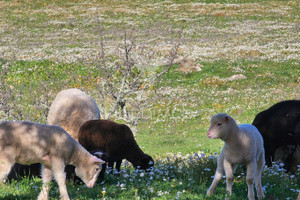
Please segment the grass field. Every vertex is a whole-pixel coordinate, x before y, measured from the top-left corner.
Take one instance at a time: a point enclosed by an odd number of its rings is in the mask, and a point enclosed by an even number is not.
[[[92,189],[72,183],[67,183],[71,199],[224,199],[226,195],[225,180],[217,187],[216,195],[209,197],[205,195],[216,167],[216,158],[223,144],[220,140],[209,140],[206,135],[210,119],[215,113],[224,112],[229,114],[239,123],[251,123],[257,113],[280,101],[290,99],[300,99],[300,38],[299,27],[300,19],[299,2],[295,0],[268,1],[246,0],[209,0],[197,1],[189,0],[151,1],[107,0],[70,1],[30,0],[24,1],[0,1],[0,75],[1,101],[0,120],[27,120],[45,123],[48,109],[58,91],[73,87],[80,88],[96,99],[100,107],[99,90],[101,79],[96,63],[99,59],[101,38],[104,38],[106,52],[116,61],[120,55],[119,48],[124,39],[124,31],[130,30],[134,34],[137,51],[132,52],[138,67],[147,69],[150,75],[159,72],[165,64],[166,58],[174,42],[179,42],[178,57],[174,66],[159,82],[147,90],[147,95],[158,95],[142,112],[143,117],[136,129],[136,140],[145,152],[153,156],[156,162],[154,170],[149,173],[134,170],[131,165],[125,162],[120,176],[107,175],[104,183],[98,184]],[[300,186],[299,171],[289,175],[281,171],[281,167],[276,165],[271,169],[264,169],[263,184],[267,199],[296,199]],[[0,199],[35,199],[41,187],[41,179],[30,180],[26,178],[19,181],[2,184],[0,188]],[[245,199],[247,192],[244,168],[238,168],[231,199]],[[179,61],[185,57],[203,70],[197,72],[185,73],[178,71]],[[57,186],[54,181],[50,195],[51,199],[59,199]],[[231,80],[232,75],[244,75],[246,79]],[[146,50],[144,54],[138,51],[141,46]],[[122,121],[114,115],[113,120]],[[177,36],[181,29],[182,37]],[[107,108],[99,107],[103,112]]]

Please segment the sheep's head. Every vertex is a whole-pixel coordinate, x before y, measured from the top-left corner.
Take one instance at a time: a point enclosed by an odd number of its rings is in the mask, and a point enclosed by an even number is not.
[[[230,124],[235,121],[227,114],[220,113],[212,117],[210,127],[207,133],[207,136],[212,139],[216,139],[221,138],[219,139],[225,140],[232,127]]]
[[[154,166],[154,161],[152,157],[146,154],[144,154],[144,155],[138,162],[135,166],[136,168],[144,170],[149,169]]]
[[[100,159],[95,156],[89,156],[89,157],[85,163],[81,163],[80,165],[76,166],[75,171],[76,175],[81,178],[81,180],[85,183],[88,188],[92,188],[93,187],[102,168],[101,165],[105,163],[104,161]]]
[[[94,150],[89,152],[91,153],[91,154],[102,160],[106,162],[109,162],[110,160],[110,158],[104,151],[100,150]]]

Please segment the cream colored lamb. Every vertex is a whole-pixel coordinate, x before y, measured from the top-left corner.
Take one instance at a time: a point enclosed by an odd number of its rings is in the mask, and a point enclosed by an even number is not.
[[[105,162],[92,155],[68,134],[65,130],[58,126],[53,126],[31,122],[19,121],[11,122],[9,121],[0,123],[0,183],[8,175],[14,163],[26,164],[41,163],[43,164],[42,170],[43,186],[38,198],[40,200],[47,200],[49,197],[49,183],[54,175],[59,187],[61,199],[65,200],[69,200],[68,194],[65,181],[66,177],[64,170],[66,164],[74,165],[76,175],[82,179],[86,186],[90,188],[94,186],[96,180],[98,175],[101,170],[101,164]]]
[[[74,139],[78,141],[78,131],[83,123],[89,120],[96,120],[100,119],[100,112],[95,100],[82,91],[73,87],[72,89],[63,90],[58,93],[51,105],[49,111],[47,121],[49,125],[57,125],[61,127],[67,131]]]
[[[247,170],[246,180],[248,187],[248,200],[254,200],[255,198],[253,185],[255,184],[258,198],[260,199],[264,198],[263,190],[261,183],[261,175],[265,161],[264,154],[263,141],[262,137],[257,129],[253,125],[247,124],[243,124],[238,126],[233,118],[226,114],[221,113],[216,115],[212,117],[210,127],[207,133],[207,137],[214,139],[220,139],[224,141],[224,146],[221,153],[218,158],[217,167],[213,181],[207,192],[207,195],[211,195],[213,194],[218,183],[221,179],[225,172],[226,178],[227,190],[231,196],[232,192],[232,185],[234,177],[233,174],[233,170],[236,164],[241,164],[246,166]]]

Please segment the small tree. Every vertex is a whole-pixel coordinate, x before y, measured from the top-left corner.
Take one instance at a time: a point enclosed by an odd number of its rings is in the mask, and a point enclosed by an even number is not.
[[[105,36],[100,35],[100,48],[99,59],[97,62],[100,77],[99,84],[99,97],[102,116],[103,117],[108,119],[112,117],[124,120],[127,123],[136,126],[142,118],[143,111],[157,95],[149,92],[161,79],[163,75],[170,71],[177,57],[178,49],[179,49],[182,30],[177,31],[176,37],[173,37],[167,55],[163,64],[153,70],[153,65],[149,64],[155,58],[156,53],[153,49],[153,44],[149,45],[144,41],[137,43],[138,38],[133,30],[129,31],[125,30],[122,43],[118,44],[115,54],[108,54],[105,44]]]

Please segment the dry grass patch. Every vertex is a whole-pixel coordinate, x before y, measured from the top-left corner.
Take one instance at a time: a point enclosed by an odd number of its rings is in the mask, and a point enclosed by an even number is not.
[[[103,30],[102,34],[107,35],[106,42],[111,54],[117,53],[115,49],[116,44],[121,42],[124,29],[135,29],[140,41],[137,45],[142,45],[143,41],[151,41],[157,55],[150,65],[161,65],[166,51],[173,36],[172,29],[182,26],[184,35],[180,52],[180,56],[189,58],[195,61],[212,61],[220,59],[228,59],[232,60],[243,59],[274,59],[278,60],[299,59],[299,25],[295,9],[296,1],[289,1],[285,3],[274,1],[236,4],[228,3],[175,3],[171,1],[152,2],[136,1],[89,1],[82,3],[75,1],[49,1],[41,2],[33,0],[31,1],[0,1],[0,15],[3,19],[0,23],[1,30],[0,35],[1,40],[0,53],[3,57],[29,60],[44,59],[67,62],[96,59],[99,50],[98,46],[100,33],[99,29]]]

